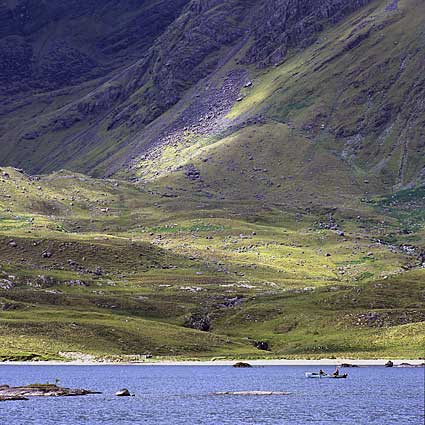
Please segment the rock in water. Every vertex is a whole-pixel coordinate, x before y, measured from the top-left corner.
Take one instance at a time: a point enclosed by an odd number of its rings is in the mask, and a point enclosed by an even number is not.
[[[5,385],[0,386],[0,401],[11,400],[24,400],[28,397],[48,397],[71,396],[81,396],[91,394],[101,394],[98,392],[82,389],[74,389],[58,387],[56,384],[33,384],[28,386],[16,387],[12,387]]]
[[[264,391],[238,391],[236,392],[230,391],[226,392],[217,392],[213,394],[216,395],[223,395],[244,396],[275,396],[290,395],[290,393],[288,392]]]
[[[388,361],[385,365],[385,367],[389,367],[389,368],[394,366],[394,363],[392,361]]]
[[[24,401],[29,400],[28,398],[19,396],[0,396],[0,402],[5,401]]]
[[[252,367],[249,363],[239,362],[235,364],[232,366],[235,368],[252,368]]]
[[[127,397],[131,396],[131,395],[128,389],[123,389],[119,391],[115,394],[115,395],[119,397]]]

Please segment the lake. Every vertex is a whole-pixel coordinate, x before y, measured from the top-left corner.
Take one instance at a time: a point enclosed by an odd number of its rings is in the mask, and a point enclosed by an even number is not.
[[[305,379],[304,372],[317,370],[317,367],[283,366],[256,367],[251,369],[238,369],[222,366],[27,366],[0,365],[0,383],[12,385],[53,382],[58,378],[61,386],[99,390],[104,394],[72,398],[41,398],[25,401],[0,403],[0,423],[10,425],[27,425],[132,424],[173,424],[195,425],[230,424],[235,425],[264,424],[295,425],[299,424],[378,425],[424,425],[424,369],[369,367],[348,369],[349,379],[333,380]],[[290,396],[217,396],[210,393],[222,391],[244,391],[248,390],[281,391],[291,392]],[[126,387],[137,396],[129,398],[114,397],[114,392]],[[324,369],[332,372],[332,367]]]

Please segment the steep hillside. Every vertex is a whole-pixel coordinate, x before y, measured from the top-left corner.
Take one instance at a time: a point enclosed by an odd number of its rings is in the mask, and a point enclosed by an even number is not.
[[[402,13],[387,9],[387,2],[367,1],[346,2],[341,0],[304,2],[283,0],[272,2],[234,0],[230,2],[193,1],[179,12],[184,2],[172,5],[178,18],[172,21],[171,11],[160,2],[147,2],[138,8],[121,0],[115,7],[127,19],[120,19],[118,28],[111,24],[110,6],[100,7],[94,2],[82,7],[70,7],[63,20],[73,27],[68,36],[53,31],[56,16],[60,16],[60,2],[51,2],[44,12],[37,8],[40,19],[27,4],[29,25],[26,21],[12,26],[17,33],[35,32],[38,40],[48,36],[43,48],[59,41],[63,47],[56,50],[66,58],[67,67],[59,56],[37,53],[34,46],[27,47],[30,57],[21,56],[26,65],[34,63],[27,76],[42,86],[47,78],[50,90],[73,82],[73,89],[56,93],[47,99],[39,94],[29,102],[16,101],[15,95],[3,113],[5,130],[2,142],[2,154],[8,162],[33,171],[50,171],[64,166],[88,172],[109,173],[128,163],[134,155],[143,154],[153,146],[180,139],[182,130],[189,128],[195,135],[204,136],[216,135],[235,126],[243,126],[249,116],[255,115],[250,109],[244,117],[229,123],[225,116],[241,96],[240,91],[253,77],[258,76],[258,69],[287,62],[293,56],[297,56],[310,45],[319,45],[324,52],[332,52],[334,45],[322,42],[321,34],[329,27],[334,27],[356,10],[362,10],[364,21],[380,6],[379,19],[401,20]],[[87,31],[85,40],[72,34],[86,23],[88,15],[99,28],[96,33]],[[359,14],[345,25],[352,31],[351,38],[361,37],[364,25],[357,22]],[[27,79],[15,71],[26,68],[15,61],[3,61],[12,64],[12,69],[4,72],[6,79],[15,74],[21,84]],[[87,59],[72,60],[67,48],[67,39],[73,42],[72,48]],[[165,16],[158,20],[163,27],[153,29],[150,20],[160,12]],[[134,37],[128,36],[140,22],[147,26]],[[336,39],[344,36],[341,30],[330,35]],[[408,36],[416,38],[414,25]],[[79,65],[93,69],[94,74],[87,69],[77,69]],[[16,44],[8,35],[2,39]],[[26,122],[17,129],[14,122]],[[113,49],[111,38],[120,46]],[[110,76],[112,69],[121,69],[114,75]],[[310,58],[312,54],[307,52],[304,59]],[[105,52],[102,45],[112,49]],[[301,71],[308,75],[311,69]],[[177,106],[164,115],[173,105]],[[106,77],[103,81],[94,77]],[[300,82],[297,91],[304,86]],[[350,59],[349,51],[344,56]],[[108,159],[114,153],[114,160]]]
[[[144,179],[164,177],[171,181],[170,174],[195,162],[208,175],[208,170],[217,162],[213,153],[209,162],[202,163],[207,153],[223,150],[222,154],[237,172],[248,169],[244,176],[237,177],[237,182],[248,178],[257,181],[255,170],[271,168],[272,176],[267,180],[281,185],[281,199],[286,199],[288,184],[284,184],[289,175],[294,185],[304,192],[309,191],[314,198],[314,185],[332,168],[334,176],[327,180],[325,193],[332,192],[335,201],[353,193],[383,193],[391,188],[410,187],[423,182],[422,136],[424,111],[422,102],[424,86],[422,75],[423,50],[421,44],[424,28],[418,13],[424,6],[422,2],[407,1],[389,6],[387,2],[376,2],[335,26],[328,26],[313,45],[302,51],[290,50],[283,64],[272,69],[260,70],[250,69],[250,75],[231,111],[213,112],[212,117],[207,113],[194,124],[184,120],[185,114],[176,109],[172,116],[181,114],[180,127],[174,128],[152,149],[131,163],[131,172]],[[249,168],[240,158],[242,151],[251,160]],[[305,148],[299,139],[308,141],[308,154],[300,155]],[[229,140],[238,141],[232,155]],[[260,158],[252,153],[253,149],[260,152]],[[280,197],[273,189],[273,198]],[[204,110],[193,106],[189,110]],[[205,184],[214,184],[206,178]],[[224,79],[224,92],[228,82]],[[230,168],[223,165],[222,170]]]
[[[47,164],[54,159],[46,154],[70,142],[62,134],[65,129],[78,124],[84,119],[68,112],[75,101],[82,103],[84,98],[106,82],[114,79],[135,62],[146,56],[153,43],[179,15],[187,0],[162,1],[150,0],[135,2],[131,0],[109,1],[83,0],[63,1],[59,0],[45,1],[20,0],[0,2],[0,133],[2,137],[0,156],[3,163],[21,164],[29,169],[56,169],[68,161],[65,156],[54,165]],[[108,101],[118,100],[118,93],[110,93]],[[86,142],[80,138],[75,147]],[[81,124],[79,128],[90,125],[88,121]]]
[[[157,158],[162,146],[184,144],[211,143],[244,127],[276,122],[286,124],[311,141],[316,152],[325,150],[347,169],[352,178],[371,181],[373,190],[384,190],[392,186],[405,187],[422,181],[424,165],[420,155],[424,112],[422,102],[424,84],[422,76],[424,26],[421,19],[423,3],[416,0],[394,1],[385,0],[347,2],[342,0],[301,2],[285,0],[232,2],[199,1],[185,2],[145,2],[141,5],[121,1],[101,6],[94,1],[81,5],[77,2],[63,12],[59,1],[43,4],[42,8],[24,2],[14,9],[3,6],[2,68],[3,90],[9,93],[0,112],[2,162],[24,167],[33,172],[50,171],[64,167],[100,175],[115,173],[130,165],[130,174],[145,175],[134,168],[149,168],[149,161]],[[97,32],[87,31],[89,19],[96,23]],[[189,156],[176,162],[191,161]]]
[[[179,14],[181,8],[188,2],[176,0],[171,7],[168,2],[148,0],[137,2],[127,0],[119,1],[76,0],[68,1],[41,1],[20,0],[16,1],[3,1],[0,5],[1,42],[0,47],[1,66],[0,70],[1,94],[11,94],[31,91],[42,92],[63,88],[109,74],[123,64],[130,64],[144,55],[154,41]]]

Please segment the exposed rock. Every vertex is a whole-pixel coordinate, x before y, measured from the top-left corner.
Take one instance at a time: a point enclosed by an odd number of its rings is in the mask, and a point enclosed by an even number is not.
[[[395,365],[394,364],[392,361],[388,361],[385,365],[385,367],[390,368],[391,368]]]
[[[204,332],[208,332],[211,328],[211,321],[209,316],[191,315],[186,321],[184,325],[186,327],[202,331]]]
[[[51,253],[53,252],[48,251],[44,251],[42,254],[42,258],[51,258],[53,254]]]
[[[36,284],[37,287],[50,287],[52,286],[56,283],[55,279],[50,276],[41,275],[37,277]]]
[[[17,304],[9,303],[0,303],[0,310],[5,311],[9,311],[16,310],[20,308],[21,308],[21,306]]]
[[[352,316],[352,320],[356,326],[371,327],[377,327],[377,328],[394,326],[425,321],[425,312],[418,310],[409,310],[402,311],[388,311],[378,312],[372,311],[355,315]]]
[[[233,365],[234,368],[252,368],[252,365],[248,363],[242,362],[238,362]]]
[[[317,39],[317,34],[323,30],[326,22],[334,23],[368,3],[372,0],[355,0],[348,2],[340,0],[313,1],[297,0],[271,0],[263,3],[253,22],[254,41],[242,62],[251,64],[255,63],[261,67],[280,64],[285,60],[288,50],[295,47],[304,48],[314,43]]]
[[[0,396],[0,402],[3,401],[21,401],[30,400],[27,397],[19,396]]]
[[[13,289],[12,288],[16,285],[11,280],[5,279],[0,279],[0,289],[7,290]]]
[[[81,396],[91,394],[100,394],[100,392],[82,389],[74,389],[58,387],[57,385],[53,384],[33,384],[28,386],[16,387],[10,387],[7,385],[0,386],[0,400],[4,397],[7,399],[11,397],[16,399],[16,397],[48,397],[71,396]]]
[[[267,342],[263,341],[256,341],[255,340],[254,345],[257,349],[265,351],[269,351],[269,344]]]
[[[84,281],[77,279],[78,280],[74,280],[66,281],[65,284],[69,286],[77,286],[86,287],[90,286],[90,284]]]
[[[398,365],[397,366],[397,367],[402,368],[421,368],[425,367],[425,363],[422,363],[418,365],[414,365],[407,363],[402,363]]]
[[[243,297],[239,296],[237,296],[233,298],[226,298],[222,303],[218,304],[217,305],[218,308],[233,308],[238,306],[242,304],[244,301]]]
[[[103,268],[97,267],[93,273],[97,276],[102,276],[104,273],[102,269]]]
[[[200,171],[196,169],[193,165],[190,165],[186,171],[186,175],[189,179],[194,181],[196,180],[200,180],[201,177],[200,172]]]
[[[386,6],[385,11],[388,12],[397,11],[398,9],[399,0],[391,0],[391,2]]]

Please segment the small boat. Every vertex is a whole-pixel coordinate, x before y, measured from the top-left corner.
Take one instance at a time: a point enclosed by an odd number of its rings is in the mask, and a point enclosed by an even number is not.
[[[344,379],[348,377],[348,374],[332,375],[334,374],[322,374],[315,372],[308,372],[304,374],[306,378],[310,378],[329,379]]]

